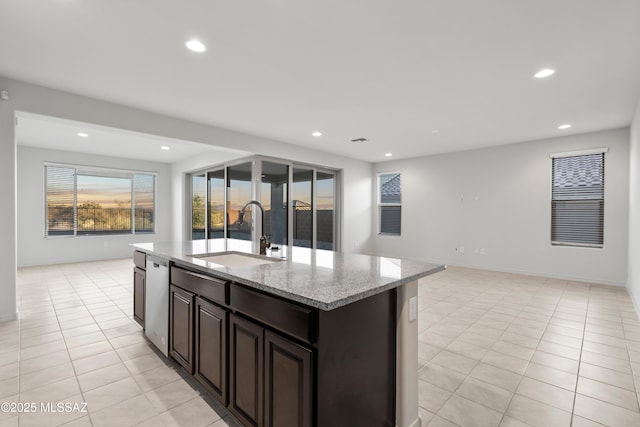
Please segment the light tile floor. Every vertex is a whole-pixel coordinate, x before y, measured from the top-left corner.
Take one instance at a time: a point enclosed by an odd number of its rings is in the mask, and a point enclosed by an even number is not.
[[[640,384],[640,323],[625,289],[527,276],[457,268],[420,280],[419,291],[420,369],[419,373],[420,411],[424,426],[640,426],[637,384]],[[18,269],[20,321],[0,323],[0,402],[37,403],[37,413],[0,413],[0,426],[170,425],[223,427],[236,424],[214,400],[200,394],[200,388],[182,376],[175,365],[165,363],[148,345],[136,323],[132,322],[132,262],[128,259]],[[39,405],[44,402],[87,403],[87,412],[43,413]]]
[[[622,288],[512,274],[457,268],[422,279],[419,286],[419,370],[420,409],[423,425],[434,426],[601,426],[640,426],[638,399],[640,387],[640,323],[626,289]]]
[[[21,408],[14,405],[13,409],[24,409],[25,404],[35,403],[35,412],[15,413],[0,411],[0,426],[122,426],[134,425],[159,426],[207,426],[220,427],[237,425],[217,403],[207,396],[202,396],[192,380],[186,381],[173,363],[166,363],[152,349],[145,339],[140,328],[132,319],[132,260],[120,260],[24,268],[18,269],[18,298],[20,321],[0,323],[0,402],[21,403]],[[55,410],[57,402],[68,403],[70,411],[63,407],[57,412],[48,411],[41,404],[53,403]],[[86,402],[86,412],[82,412],[82,402]]]

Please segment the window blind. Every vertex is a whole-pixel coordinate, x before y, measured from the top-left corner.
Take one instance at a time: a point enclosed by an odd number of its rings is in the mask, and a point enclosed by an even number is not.
[[[155,178],[153,175],[139,174],[135,174],[133,179],[134,199],[135,232],[152,232],[154,229],[154,192]]]
[[[75,170],[71,168],[51,166],[45,166],[46,208],[46,235],[54,236],[67,235],[74,235],[75,225]]]
[[[552,244],[559,245],[587,246],[602,247],[604,234],[604,153],[552,158],[552,225],[551,236]]]
[[[380,206],[380,233],[388,234],[392,234],[401,235],[401,206]]]

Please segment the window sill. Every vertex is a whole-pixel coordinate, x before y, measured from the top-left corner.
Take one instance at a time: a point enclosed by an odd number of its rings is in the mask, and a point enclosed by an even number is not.
[[[603,249],[605,245],[601,244],[582,244],[578,243],[562,242],[557,242],[551,241],[552,246],[567,247],[587,248],[598,249]]]

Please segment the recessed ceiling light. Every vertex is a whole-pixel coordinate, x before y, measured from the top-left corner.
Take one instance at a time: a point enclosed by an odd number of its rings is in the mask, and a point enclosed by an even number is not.
[[[86,133],[80,132],[76,134],[78,135],[77,136],[84,138],[87,138],[89,135]]]
[[[570,124],[563,124],[559,126],[558,125],[558,129],[561,129],[562,130],[571,128],[573,126]]]
[[[390,153],[385,153],[386,158],[387,157],[390,157],[394,154]]]
[[[185,43],[186,47],[192,51],[200,53],[205,52],[207,49],[205,45],[198,40],[197,39],[193,39],[191,40],[190,40]]]
[[[321,135],[323,134],[319,131],[314,131],[313,133],[312,131],[312,136],[317,137],[323,136]]]
[[[171,148],[167,146],[161,146],[160,148],[163,150],[168,150]]]
[[[554,74],[555,74],[555,70],[551,69],[543,69],[534,74],[534,77],[539,79],[548,77]]]

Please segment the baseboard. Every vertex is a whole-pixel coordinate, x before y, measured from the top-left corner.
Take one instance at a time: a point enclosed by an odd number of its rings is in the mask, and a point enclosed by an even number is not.
[[[18,318],[18,312],[16,311],[13,315],[5,316],[0,317],[0,322],[10,321],[17,320]]]
[[[422,427],[422,425],[423,425],[421,420],[420,417],[418,417],[411,423],[406,427]],[[398,427],[397,424],[396,427]]]
[[[506,268],[501,267],[467,264],[455,264],[442,262],[435,260],[428,260],[428,262],[439,264],[446,264],[450,267],[457,267],[500,272],[526,275],[531,276],[573,281],[582,282],[593,284],[602,285],[621,287],[626,287],[626,283],[606,280],[596,280],[587,277],[567,275],[559,275],[545,272],[541,272]]]
[[[637,297],[633,292],[631,286],[630,287],[628,282],[626,288],[629,294],[637,316],[640,320],[640,302]]]

